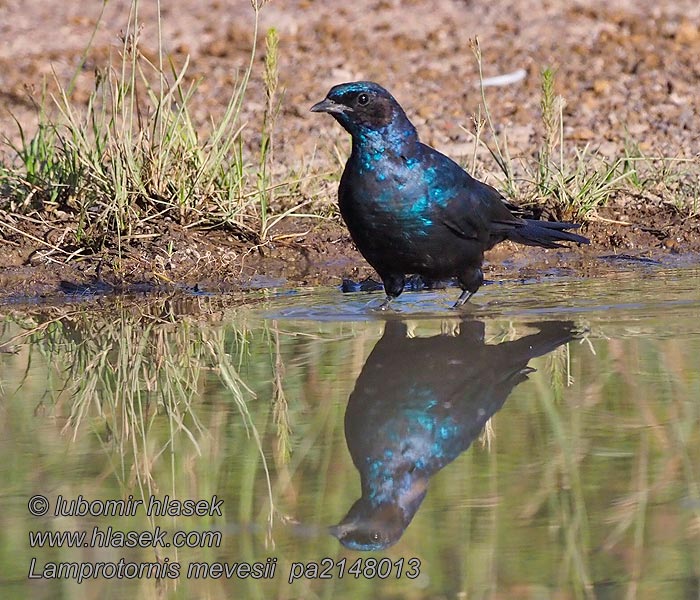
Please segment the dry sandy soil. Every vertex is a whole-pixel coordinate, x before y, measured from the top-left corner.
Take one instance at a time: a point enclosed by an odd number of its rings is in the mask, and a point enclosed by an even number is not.
[[[566,99],[564,136],[570,146],[589,144],[603,155],[617,158],[632,141],[646,155],[698,160],[700,119],[700,5],[696,0],[659,1],[481,0],[363,0],[342,3],[305,0],[271,1],[261,10],[261,39],[269,26],[280,33],[280,82],[285,91],[277,126],[275,154],[279,172],[328,173],[341,170],[335,152],[347,153],[348,138],[329,116],[308,113],[308,106],[322,98],[331,85],[347,80],[372,79],[390,89],[411,116],[423,140],[455,158],[466,160],[473,150],[472,138],[459,126],[469,129],[480,102],[476,64],[468,40],[479,36],[485,78],[524,69],[527,75],[520,83],[486,90],[494,121],[507,131],[512,154],[530,158],[542,135],[540,111],[540,72],[545,65],[556,68],[556,91]],[[80,282],[94,278],[99,263],[105,280],[162,284],[178,283],[228,289],[284,279],[294,284],[339,283],[342,274],[360,278],[373,273],[354,249],[336,214],[329,219],[285,222],[278,242],[256,249],[224,232],[196,233],[167,223],[168,234],[155,242],[143,241],[124,248],[118,262],[107,256],[101,261],[58,263],[25,237],[2,228],[3,251],[0,263],[0,295],[53,293],[62,279]],[[64,82],[70,78],[99,16],[102,2],[0,0],[0,132],[16,142],[18,133],[11,113],[30,131],[35,121],[34,105],[45,79],[54,73]],[[671,254],[700,252],[700,220],[676,209],[672,189],[652,185],[617,197],[582,229],[592,240],[591,248],[553,253],[504,245],[489,256],[490,278],[561,264],[590,273],[601,255],[618,254],[663,260]],[[194,108],[196,117],[203,122],[222,113],[239,70],[244,68],[250,53],[254,14],[248,0],[162,0],[163,44],[178,65],[191,56],[190,75],[203,78]],[[85,102],[93,85],[94,68],[104,66],[120,47],[119,36],[127,20],[130,0],[109,0],[91,55],[78,79],[76,102]],[[259,60],[247,97],[244,117],[254,135],[247,137],[253,146],[265,101]],[[155,2],[141,3],[141,52],[156,53]],[[312,186],[318,207],[335,196],[335,182]],[[492,183],[496,165],[485,160],[479,176]],[[60,234],[39,229],[32,233],[58,243]]]

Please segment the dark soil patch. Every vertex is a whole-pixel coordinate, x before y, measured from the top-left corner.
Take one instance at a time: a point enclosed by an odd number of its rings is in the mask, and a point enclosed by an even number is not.
[[[196,231],[169,224],[162,238],[146,238],[124,243],[120,248],[107,248],[95,255],[71,259],[46,247],[39,248],[19,234],[8,237],[8,250],[0,258],[0,301],[12,301],[19,298],[63,296],[71,291],[65,284],[89,285],[94,293],[181,289],[219,293],[268,287],[333,285],[340,287],[344,277],[358,281],[377,276],[354,247],[345,228],[338,221],[289,220],[271,241],[253,247],[223,231]],[[488,252],[485,272],[487,279],[534,278],[552,275],[594,276],[615,269],[632,269],[651,260],[663,263],[674,262],[674,254],[700,255],[700,219],[689,222],[681,217],[673,207],[662,206],[630,213],[611,207],[601,212],[601,219],[586,224],[581,231],[591,239],[591,246],[573,247],[567,250],[549,250],[518,246],[507,241]],[[52,239],[53,233],[34,225],[30,234],[39,239]]]

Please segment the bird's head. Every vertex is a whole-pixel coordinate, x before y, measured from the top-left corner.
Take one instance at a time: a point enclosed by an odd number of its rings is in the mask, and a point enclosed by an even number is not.
[[[356,550],[379,550],[388,548],[399,540],[415,515],[427,493],[428,477],[417,470],[412,470],[402,476],[396,474],[391,480],[392,484],[398,480],[406,484],[398,489],[391,488],[383,494],[378,490],[371,494],[369,483],[363,479],[363,496],[356,500],[343,520],[337,525],[330,527],[330,531],[345,547]]]
[[[415,135],[415,130],[407,118],[402,108],[389,92],[381,86],[373,82],[361,81],[340,84],[331,88],[325,99],[311,107],[311,112],[325,112],[331,114],[352,136],[361,136],[370,132],[384,131],[390,129],[400,130],[408,136]]]
[[[330,533],[338,539],[344,546],[353,550],[368,551],[376,551],[388,548],[399,540],[408,524],[400,508],[394,504],[384,504],[374,508],[365,499],[360,498],[355,503],[342,522],[329,528]]]

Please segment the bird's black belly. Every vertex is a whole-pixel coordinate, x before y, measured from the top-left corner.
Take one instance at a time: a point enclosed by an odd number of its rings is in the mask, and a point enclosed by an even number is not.
[[[426,214],[415,214],[405,208],[405,202],[399,198],[391,202],[379,201],[364,197],[361,204],[350,201],[340,203],[341,213],[355,244],[364,257],[381,274],[418,274],[431,279],[442,279],[456,276],[469,266],[479,263],[484,252],[479,241],[461,238],[445,225]]]

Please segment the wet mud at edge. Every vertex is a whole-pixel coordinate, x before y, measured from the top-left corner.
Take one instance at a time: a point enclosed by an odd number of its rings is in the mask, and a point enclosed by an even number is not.
[[[118,252],[107,249],[98,255],[80,257],[69,260],[43,249],[17,245],[0,258],[0,304],[61,302],[79,297],[167,292],[178,292],[189,295],[224,294],[270,288],[292,288],[326,286],[341,288],[346,280],[357,283],[378,277],[355,248],[341,222],[325,221],[311,225],[306,222],[290,221],[265,244],[252,247],[221,231],[201,233],[171,228],[170,235],[154,242],[123,246]],[[591,246],[554,250],[518,246],[509,242],[501,244],[486,254],[485,273],[487,281],[534,280],[549,277],[594,277],[616,272],[673,266],[700,265],[700,235],[693,235],[692,227],[700,228],[700,223],[669,219],[658,213],[643,225],[625,225],[601,220],[590,222],[582,228],[583,234],[591,238]],[[163,251],[166,239],[172,242],[172,251],[166,255]]]

